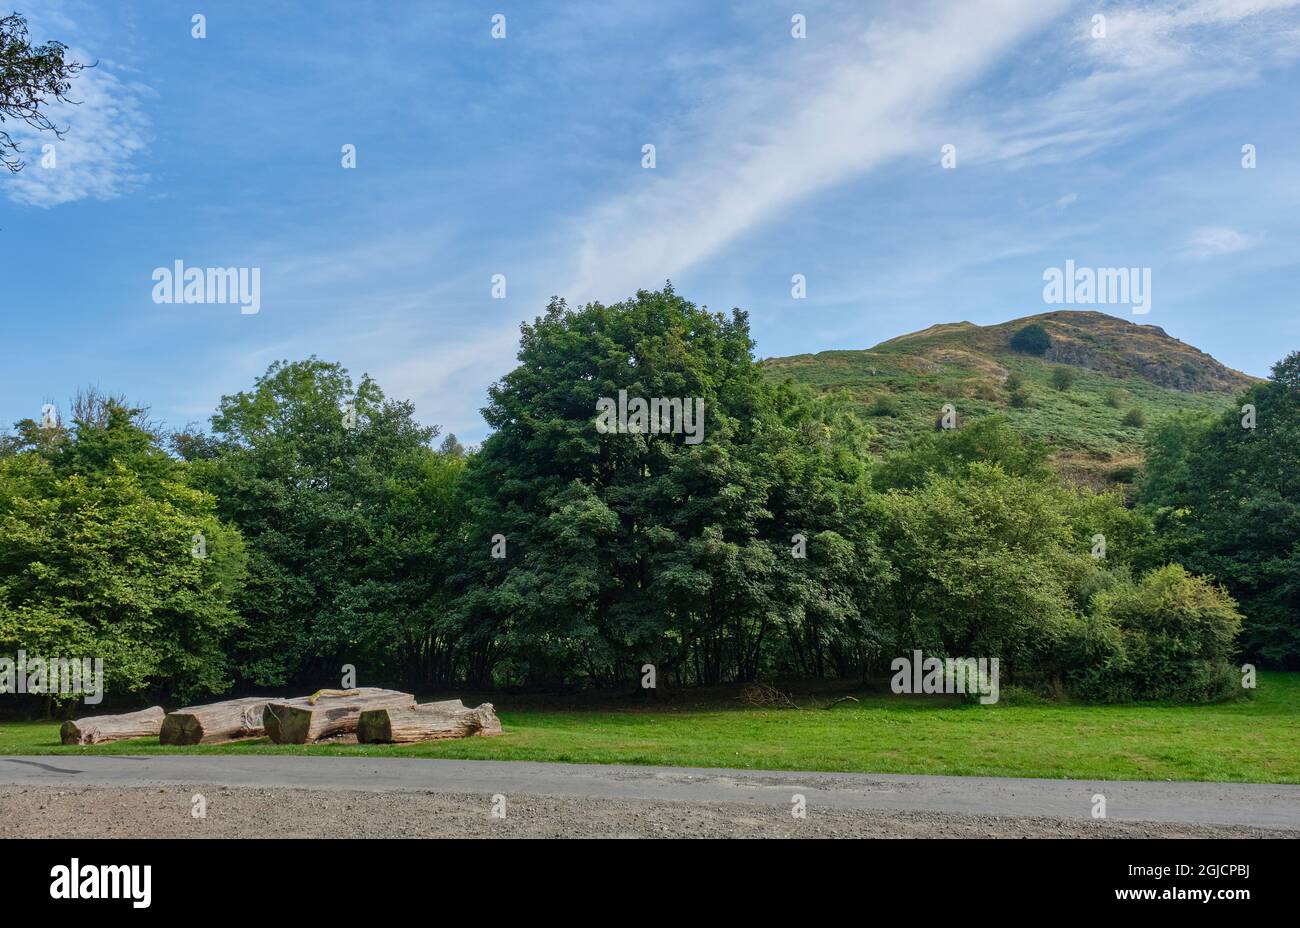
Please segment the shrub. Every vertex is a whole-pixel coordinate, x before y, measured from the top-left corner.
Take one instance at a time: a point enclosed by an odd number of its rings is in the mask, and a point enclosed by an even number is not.
[[[1125,392],[1115,388],[1113,388],[1107,391],[1105,401],[1106,405],[1112,408],[1120,408],[1126,397]]]
[[[1146,421],[1145,415],[1140,408],[1132,408],[1123,416],[1122,423],[1124,426],[1136,428],[1144,428]]]
[[[1020,352],[1037,356],[1041,356],[1046,353],[1051,343],[1050,337],[1045,328],[1037,323],[1025,326],[1014,334],[1009,342],[1013,349]]]
[[[1015,408],[1027,408],[1031,405],[1029,395],[1022,389],[1018,389],[1013,391],[1009,399],[1010,405]]]
[[[897,399],[891,395],[883,394],[874,398],[867,410],[868,414],[875,417],[898,417],[901,413],[901,407]]]
[[[1075,382],[1077,375],[1071,368],[1065,367],[1058,367],[1053,370],[1051,377],[1051,384],[1059,391],[1066,391],[1070,389]]]
[[[1239,692],[1239,678],[1229,661],[1242,620],[1235,603],[1225,591],[1208,580],[1188,573],[1183,567],[1173,564],[1149,572],[1138,582],[1124,582],[1097,593],[1092,599],[1092,615],[1078,622],[1065,637],[1061,658],[1076,696],[1106,701],[1161,700],[1200,702],[1222,699]]]
[[[1023,387],[1023,377],[1017,372],[1011,372],[1007,377],[1005,381],[1005,385],[1008,391],[1015,392],[1019,390]]]

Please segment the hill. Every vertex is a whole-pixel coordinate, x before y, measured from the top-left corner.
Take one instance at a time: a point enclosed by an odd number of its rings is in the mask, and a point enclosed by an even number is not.
[[[1054,462],[1067,476],[1094,484],[1129,481],[1141,461],[1144,430],[1162,417],[1180,411],[1216,411],[1226,408],[1255,379],[1224,366],[1209,355],[1168,335],[1163,329],[1092,311],[1053,311],[984,327],[965,322],[941,324],[891,339],[867,350],[840,350],[763,360],[765,375],[846,393],[875,430],[875,450],[883,452],[906,443],[919,430],[933,428],[943,403],[953,403],[963,420],[1001,412],[1025,433],[1048,443],[1054,450]],[[1028,327],[1041,328],[1047,338],[1026,350],[1013,347],[1013,338]]]

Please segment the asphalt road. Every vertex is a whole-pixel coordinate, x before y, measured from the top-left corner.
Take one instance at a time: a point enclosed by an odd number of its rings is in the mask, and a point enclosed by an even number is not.
[[[444,793],[707,804],[740,803],[789,809],[795,793],[805,797],[809,809],[951,813],[969,815],[1090,820],[1096,794],[1105,797],[1107,819],[1114,821],[1221,824],[1300,830],[1300,786],[1187,782],[1102,781],[800,772],[433,759],[231,755],[137,756],[47,756],[0,756],[0,786],[131,788],[207,784],[235,788],[289,788],[328,791]]]

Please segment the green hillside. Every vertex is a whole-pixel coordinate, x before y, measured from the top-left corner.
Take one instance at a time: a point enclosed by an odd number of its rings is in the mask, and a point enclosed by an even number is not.
[[[1055,450],[1054,461],[1064,474],[1093,484],[1127,481],[1141,460],[1143,432],[1162,417],[1183,410],[1222,410],[1254,380],[1154,326],[1136,324],[1098,312],[1056,311],[984,327],[967,322],[942,324],[884,342],[868,350],[840,350],[764,360],[767,376],[845,392],[874,427],[876,450],[882,452],[906,443],[918,430],[933,429],[943,404],[952,403],[962,421],[1001,412],[1027,434],[1045,441]],[[1046,331],[1047,343],[1041,354],[1012,347],[1012,338],[1031,325]]]

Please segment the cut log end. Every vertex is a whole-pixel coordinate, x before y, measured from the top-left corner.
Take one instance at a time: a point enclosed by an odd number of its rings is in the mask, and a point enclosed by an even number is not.
[[[320,691],[311,697],[269,703],[263,716],[267,736],[276,744],[297,744],[310,743],[355,734],[360,714],[367,709],[389,708],[407,708],[415,704],[415,695],[398,691],[365,687],[348,691]]]

